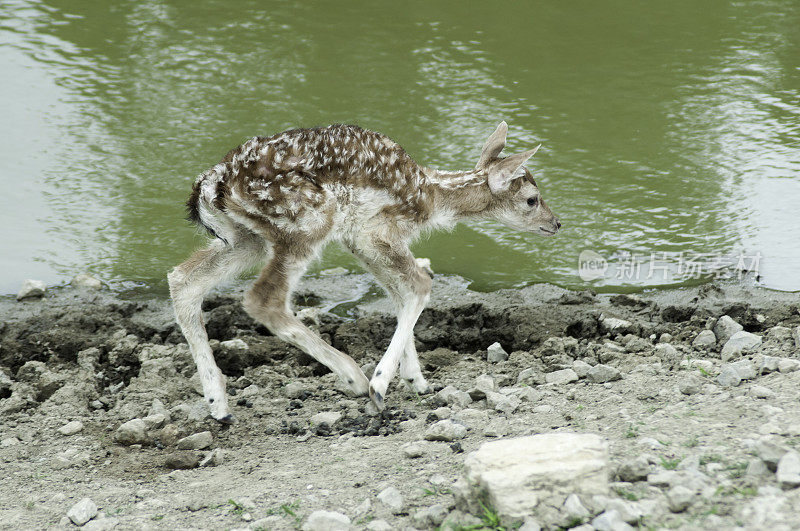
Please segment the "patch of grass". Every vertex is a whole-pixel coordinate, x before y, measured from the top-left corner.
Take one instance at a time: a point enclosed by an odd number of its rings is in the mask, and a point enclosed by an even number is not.
[[[268,516],[275,515],[286,516],[292,518],[299,528],[301,517],[296,512],[300,505],[300,501],[294,501],[292,502],[286,503],[267,509],[266,513]]]
[[[739,462],[726,466],[725,469],[729,472],[729,476],[734,479],[741,478],[744,474],[747,468],[748,464],[747,462]]]
[[[699,444],[699,440],[697,436],[693,436],[682,445],[688,448],[693,448],[698,446]]]
[[[757,489],[753,487],[747,486],[743,487],[729,486],[730,487],[719,486],[715,492],[715,495],[728,496],[732,496],[753,497],[757,495]]]
[[[709,463],[719,463],[723,461],[723,457],[718,454],[707,454],[700,457],[699,462],[700,465],[705,465]]]
[[[625,434],[626,439],[627,438],[635,438],[639,436],[639,427],[632,424],[629,424],[628,429]]]
[[[660,460],[663,468],[667,470],[675,470],[681,461],[681,458],[668,459],[662,457]]]
[[[434,485],[432,489],[422,488],[423,493],[423,497],[445,495],[453,493],[449,488],[442,488]]]
[[[669,446],[671,445],[671,441],[667,440],[662,440],[658,439],[657,441],[664,446]]]
[[[166,516],[162,514],[158,514],[160,515],[155,515],[151,517],[151,520],[155,521],[159,521],[163,519]]]
[[[628,490],[621,487],[615,487],[614,490],[617,495],[621,497],[630,501],[637,501],[641,498],[639,495],[633,492]]]
[[[25,509],[30,511],[34,509],[35,505],[35,502],[33,501],[27,501],[25,505]]]
[[[509,531],[518,527],[516,526],[509,528],[501,525],[501,521],[499,516],[495,510],[490,506],[481,501],[480,504],[483,512],[480,518],[482,523],[468,526],[452,525],[452,524],[447,527],[443,525],[439,526],[438,531]]]
[[[484,527],[490,529],[500,531],[504,531],[504,527],[501,527],[501,523],[500,518],[497,512],[491,507],[481,502],[481,506],[483,510],[483,514],[481,517],[482,523]]]
[[[227,503],[230,507],[230,512],[235,515],[240,516],[245,512],[245,507],[241,504],[230,498]]]

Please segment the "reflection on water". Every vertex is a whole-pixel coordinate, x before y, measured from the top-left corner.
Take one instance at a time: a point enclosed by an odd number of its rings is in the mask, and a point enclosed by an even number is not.
[[[554,1],[499,10],[490,4],[456,10],[456,4],[418,2],[389,5],[361,2],[321,5],[204,2],[200,5],[153,1],[98,3],[85,0],[7,1],[0,5],[0,61],[4,74],[0,102],[5,134],[0,147],[0,177],[6,196],[1,215],[0,292],[11,292],[28,276],[57,283],[85,269],[121,287],[143,286],[163,291],[165,272],[204,240],[183,222],[182,206],[193,178],[245,138],[297,126],[352,122],[390,134],[422,163],[456,170],[474,165],[482,141],[501,118],[510,123],[509,151],[544,143],[531,168],[554,211],[564,220],[565,230],[554,239],[518,234],[492,223],[473,223],[416,243],[417,254],[431,257],[435,270],[463,274],[480,290],[546,281],[565,286],[619,290],[697,282],[711,274],[710,267],[697,280],[685,267],[685,256],[701,257],[707,267],[722,256],[735,267],[738,256],[760,254],[760,282],[777,289],[800,290],[797,201],[800,191],[800,7],[792,1],[651,4],[622,0],[607,3]],[[578,255],[592,249],[609,263],[604,275],[587,280],[578,275]],[[332,246],[318,267],[356,266],[346,254]],[[639,261],[639,274],[619,275],[620,267]]]

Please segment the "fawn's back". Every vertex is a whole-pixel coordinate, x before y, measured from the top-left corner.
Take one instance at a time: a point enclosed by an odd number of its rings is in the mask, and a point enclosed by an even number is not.
[[[197,178],[188,204],[191,217],[216,234],[214,223],[203,223],[212,216],[223,216],[257,233],[273,239],[300,233],[309,236],[322,236],[335,227],[346,230],[381,213],[392,219],[405,219],[410,223],[419,223],[431,214],[424,175],[417,163],[396,143],[384,135],[354,125],[336,125],[322,128],[294,129],[269,137],[256,137],[229,152],[221,162]]]

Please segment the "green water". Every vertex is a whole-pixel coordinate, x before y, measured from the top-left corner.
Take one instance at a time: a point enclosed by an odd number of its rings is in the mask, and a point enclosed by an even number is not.
[[[384,132],[403,145],[422,164],[462,170],[476,163],[481,143],[501,119],[508,120],[510,151],[544,144],[530,166],[547,201],[565,224],[555,238],[518,234],[491,222],[469,224],[415,244],[416,255],[430,257],[436,271],[464,275],[480,290],[546,281],[573,288],[625,290],[705,281],[714,264],[745,265],[759,272],[748,279],[776,289],[800,290],[800,3],[793,0],[677,2],[608,1],[486,2],[342,2],[168,1],[4,0],[0,5],[0,185],[0,293],[14,293],[24,278],[38,278],[54,285],[86,270],[118,288],[165,289],[165,272],[204,241],[181,219],[192,179],[245,139],[294,127],[346,122]],[[594,250],[608,261],[610,268],[585,281],[579,276],[578,257],[583,250]],[[316,267],[357,267],[349,255],[331,246]]]

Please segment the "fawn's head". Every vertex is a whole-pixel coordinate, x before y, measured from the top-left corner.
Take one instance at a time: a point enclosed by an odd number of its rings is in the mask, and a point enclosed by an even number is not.
[[[561,221],[553,213],[543,199],[531,174],[523,165],[537,152],[538,147],[528,151],[503,158],[498,158],[506,143],[507,124],[503,120],[485,143],[476,170],[486,174],[492,199],[484,213],[509,227],[519,231],[532,232],[549,236],[554,234],[561,228]]]

